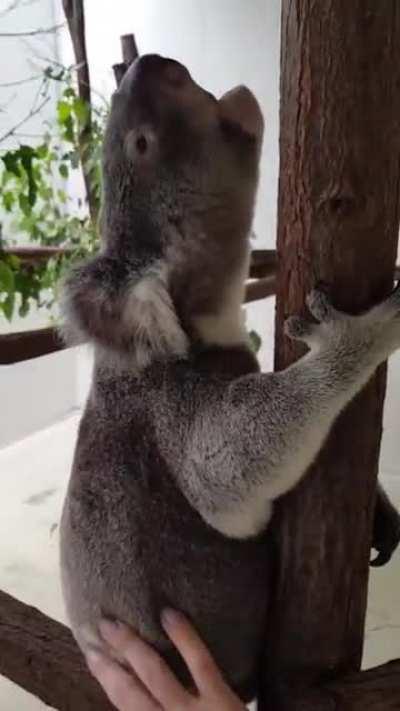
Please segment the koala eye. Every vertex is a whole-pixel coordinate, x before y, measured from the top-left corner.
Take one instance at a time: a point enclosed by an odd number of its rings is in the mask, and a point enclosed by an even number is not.
[[[136,143],[136,148],[138,152],[139,153],[143,155],[147,150],[148,146],[148,143],[146,138],[143,134],[137,138]]]

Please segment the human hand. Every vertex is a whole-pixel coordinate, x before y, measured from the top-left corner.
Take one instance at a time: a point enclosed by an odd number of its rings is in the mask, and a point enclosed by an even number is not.
[[[120,658],[124,659],[132,670],[131,674],[104,654],[94,651],[88,653],[87,662],[90,670],[99,682],[110,700],[119,711],[245,711],[245,706],[226,684],[209,652],[195,631],[182,614],[167,609],[162,616],[162,624],[167,634],[182,656],[192,676],[197,688],[197,694],[190,693],[180,683],[156,651],[125,625],[104,621],[100,623],[100,631],[105,640]]]

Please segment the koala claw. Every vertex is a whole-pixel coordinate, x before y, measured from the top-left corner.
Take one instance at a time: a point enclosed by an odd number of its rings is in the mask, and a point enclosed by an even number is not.
[[[378,555],[369,562],[372,567],[379,567],[384,565],[389,562],[393,554],[400,542],[400,514],[390,501],[382,489],[377,501],[375,512],[372,547],[377,551]]]
[[[305,341],[306,343],[313,336],[315,329],[315,324],[301,317],[297,316],[290,316],[285,322],[284,327],[286,335],[293,340]]]
[[[328,296],[321,290],[313,289],[307,297],[307,305],[311,314],[318,322],[325,322],[332,321],[337,316],[337,312],[333,307]]]

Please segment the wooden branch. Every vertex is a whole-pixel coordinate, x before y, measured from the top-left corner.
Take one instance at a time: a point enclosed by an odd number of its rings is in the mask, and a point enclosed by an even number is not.
[[[90,76],[86,44],[84,5],[83,0],[63,0],[63,7],[67,22],[72,42],[77,69],[78,92],[80,97],[85,103],[88,110],[88,114],[87,119],[78,137],[79,143],[79,150],[82,169],[89,210],[93,224],[96,226],[99,206],[91,182],[90,171],[87,164],[88,156],[88,148],[91,132],[91,89]]]
[[[269,297],[275,295],[276,291],[276,277],[272,276],[248,282],[246,286],[246,291],[244,303],[249,303],[261,300]]]
[[[50,101],[50,97],[46,96],[35,108],[31,108],[29,112],[16,124],[10,129],[0,136],[0,144],[7,139],[14,135],[18,130],[35,116],[39,114],[47,103]]]
[[[396,660],[374,669],[355,674],[327,685],[327,690],[332,702],[331,708],[340,711],[398,711],[400,707],[400,660]]]
[[[13,32],[0,32],[0,39],[9,38],[21,38],[38,36],[52,34],[57,32],[64,27],[63,23],[45,28],[39,28],[32,30],[21,31]]]
[[[73,250],[66,247],[53,246],[43,246],[39,247],[33,246],[17,246],[15,247],[5,247],[0,252],[0,259],[2,253],[9,255],[16,256],[20,261],[22,265],[31,266],[48,261],[51,258],[71,254]]]
[[[127,70],[127,66],[126,64],[122,62],[123,63],[118,63],[113,65],[113,67],[112,67],[117,87],[119,87],[122,80]]]
[[[15,599],[0,590],[0,673],[58,711],[111,711],[111,706],[98,685],[88,672],[82,656],[68,628],[48,617],[38,610]],[[394,661],[380,667],[330,682],[315,690],[292,690],[296,703],[287,707],[291,711],[318,711],[327,709],[333,711],[397,711],[400,688],[400,661]],[[271,703],[269,710],[274,711],[274,707]]]
[[[276,369],[285,368],[305,351],[282,334],[285,316],[305,312],[305,295],[320,280],[329,286],[336,307],[355,314],[391,292],[399,229],[400,43],[400,15],[397,1],[349,0],[282,0],[282,44],[280,170],[278,233],[279,265],[276,332]],[[369,384],[338,419],[321,454],[303,482],[277,506],[275,528],[277,555],[276,587],[267,624],[265,661],[260,711],[356,709],[400,708],[400,690],[397,683],[388,691],[377,688],[375,701],[370,687],[359,704],[351,701],[351,688],[336,707],[331,698],[303,707],[295,694],[289,694],[290,679],[297,678],[310,688],[317,688],[323,679],[358,671],[362,654],[369,564],[386,378],[386,368],[382,366]]]
[[[46,704],[60,711],[111,711],[112,707],[97,683],[89,674],[81,654],[68,628],[48,617],[38,610],[23,603],[0,591],[0,673],[41,700]]]
[[[119,86],[128,68],[135,60],[140,55],[136,43],[135,36],[132,34],[121,35],[120,42],[121,40],[121,50],[123,61],[112,66],[117,87]]]
[[[135,36],[132,34],[121,35],[121,44],[123,63],[128,66],[133,63],[138,56],[139,56],[139,52],[136,43]]]
[[[268,701],[268,711],[274,711],[283,708],[287,711],[398,711],[399,707],[400,681],[400,660],[396,660],[369,670],[343,676],[337,679],[324,682],[318,687],[306,688],[306,676],[294,683],[293,679],[280,680],[281,692],[279,703],[271,696]]]
[[[38,329],[8,334],[0,334],[0,365],[8,365],[53,353],[65,348],[65,345],[59,336],[56,329],[52,327]]]
[[[250,278],[260,278],[274,275],[277,273],[278,259],[276,250],[270,250],[252,250],[251,254],[250,271]]]

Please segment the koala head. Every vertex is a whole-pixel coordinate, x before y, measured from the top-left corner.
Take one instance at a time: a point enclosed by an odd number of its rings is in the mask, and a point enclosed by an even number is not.
[[[185,67],[175,61],[148,54],[140,58],[130,67],[114,95],[103,148],[104,212],[106,239],[118,239],[114,222],[116,210],[120,210],[122,205],[129,210],[154,211],[153,219],[165,228],[168,224],[179,225],[179,221],[210,224],[211,232],[217,211],[224,208],[235,215],[234,224],[249,228],[257,183],[259,155],[263,131],[263,119],[259,106],[250,91],[244,87],[239,87],[226,94],[219,100],[196,84]]]
[[[246,87],[237,87],[218,100],[194,82],[187,69],[178,62],[147,54],[130,66],[113,98],[103,146],[103,199],[101,219],[102,252],[119,265],[119,282],[123,281],[121,274],[129,272],[130,284],[138,284],[141,314],[146,313],[145,302],[151,300],[153,312],[164,289],[169,310],[189,338],[201,339],[204,324],[219,318],[222,310],[232,320],[241,303],[248,266],[249,239],[258,179],[259,160],[264,127],[262,113],[252,93]],[[165,307],[163,317],[156,318],[154,312],[146,324],[165,322]],[[80,318],[81,331],[91,331],[87,324]],[[131,311],[139,304],[134,297],[129,300]],[[140,332],[150,338],[148,331],[142,323]],[[131,323],[139,322],[140,314],[138,310]],[[129,320],[124,318],[125,330]],[[237,341],[237,334],[229,339]]]

